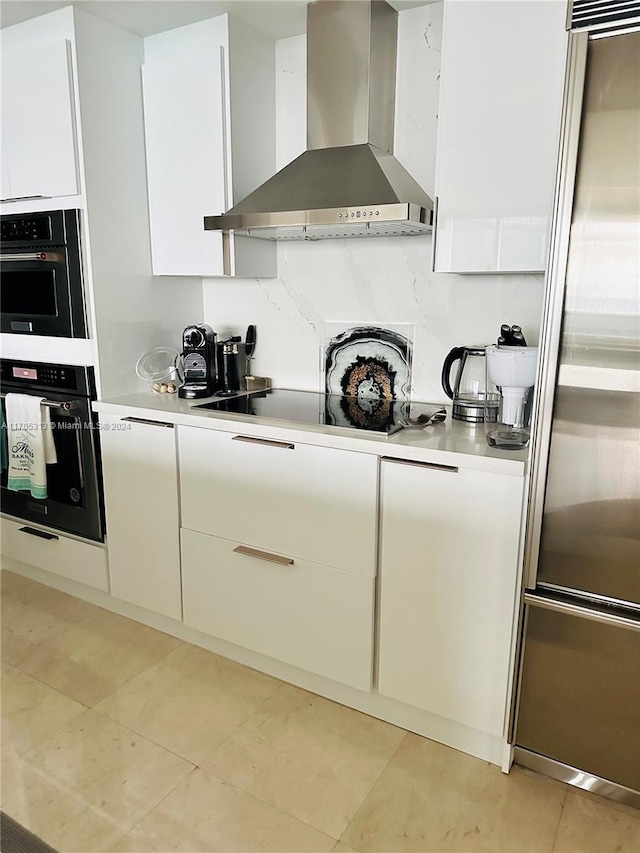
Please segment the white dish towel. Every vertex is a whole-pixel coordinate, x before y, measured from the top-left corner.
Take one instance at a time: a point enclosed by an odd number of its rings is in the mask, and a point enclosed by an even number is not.
[[[41,405],[44,398],[31,395],[8,393],[5,401],[8,447],[8,489],[14,491],[29,490],[34,498],[43,499],[47,498],[47,478],[46,465],[57,463],[57,458],[48,408]]]

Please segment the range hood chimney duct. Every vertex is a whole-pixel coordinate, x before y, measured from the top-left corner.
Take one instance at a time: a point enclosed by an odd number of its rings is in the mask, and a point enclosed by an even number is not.
[[[363,236],[412,236],[432,231],[433,202],[393,155],[397,29],[397,12],[383,0],[318,0],[307,7],[307,151],[222,215],[204,217],[204,229],[274,240],[309,240]]]

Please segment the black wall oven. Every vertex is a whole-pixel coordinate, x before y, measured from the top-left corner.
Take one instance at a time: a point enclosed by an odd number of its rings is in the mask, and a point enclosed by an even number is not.
[[[5,399],[7,393],[32,394],[44,398],[50,414],[57,457],[57,463],[47,466],[47,499],[34,499],[28,491],[9,491],[7,487],[7,469],[0,473],[1,510],[7,515],[97,541],[104,541],[104,517],[98,424],[97,416],[91,411],[91,401],[96,399],[93,368],[55,364],[35,363],[5,359],[0,363],[0,401],[6,416]],[[4,429],[0,440],[6,440]]]
[[[73,338],[88,337],[83,283],[79,210],[61,210],[34,213],[2,215],[0,219],[1,238],[0,251],[0,271],[2,288],[0,292],[1,332]]]

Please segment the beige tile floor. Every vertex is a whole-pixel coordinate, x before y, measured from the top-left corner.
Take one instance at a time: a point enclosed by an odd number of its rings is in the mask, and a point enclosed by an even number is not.
[[[515,767],[507,776],[496,767],[221,658],[206,651],[9,572],[2,572],[2,809],[62,853],[169,851],[292,851],[388,851],[443,851],[633,853],[640,851],[640,813]]]

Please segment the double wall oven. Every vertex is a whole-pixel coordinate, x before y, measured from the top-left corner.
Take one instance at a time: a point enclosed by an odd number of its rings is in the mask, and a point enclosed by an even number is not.
[[[0,404],[6,417],[5,396],[10,393],[36,395],[44,400],[52,422],[58,462],[47,466],[47,499],[34,499],[28,491],[8,491],[6,470],[0,471],[0,495],[2,513],[25,522],[26,531],[41,536],[51,535],[37,525],[96,541],[104,541],[104,527],[99,438],[96,416],[91,412],[91,402],[96,399],[94,367],[60,363],[65,339],[88,338],[88,331],[82,257],[81,210],[56,210],[1,215],[0,270],[2,283],[0,301],[0,332],[21,336],[24,344],[20,346],[21,360],[3,359],[0,368]],[[51,362],[30,361],[27,336],[46,336],[60,340],[61,349],[51,342]],[[0,440],[8,440],[4,430]]]

